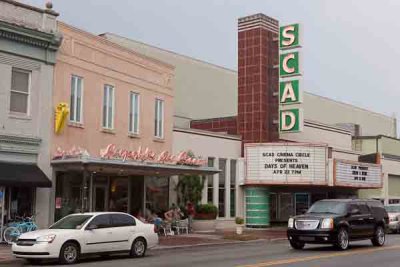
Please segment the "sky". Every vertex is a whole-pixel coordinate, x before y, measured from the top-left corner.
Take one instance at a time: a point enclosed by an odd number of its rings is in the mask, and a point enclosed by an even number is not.
[[[303,29],[302,66],[304,90],[313,93],[358,106],[391,116],[400,113],[400,88],[398,84],[400,75],[400,51],[399,47],[400,33],[400,0],[229,0],[67,0],[53,0],[54,10],[60,13],[60,20],[96,34],[111,32],[182,54],[232,69],[237,70],[237,18],[258,13],[263,13],[276,19],[283,25],[294,23],[301,23]],[[41,7],[45,6],[46,0],[21,0],[26,3]]]

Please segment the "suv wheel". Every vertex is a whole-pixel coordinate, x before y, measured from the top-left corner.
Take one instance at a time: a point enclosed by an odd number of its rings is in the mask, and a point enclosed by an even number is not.
[[[375,230],[374,236],[371,240],[373,245],[376,246],[383,246],[385,242],[385,232],[383,227],[381,226],[377,226]]]
[[[304,242],[297,241],[291,240],[289,241],[292,248],[298,250],[300,250],[304,248],[305,244]]]
[[[348,249],[349,245],[349,237],[347,229],[343,228],[340,228],[338,234],[337,239],[337,243],[335,245],[338,249],[343,250],[344,250]]]

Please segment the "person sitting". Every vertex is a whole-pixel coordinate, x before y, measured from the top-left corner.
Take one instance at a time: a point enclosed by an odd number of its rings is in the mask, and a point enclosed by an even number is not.
[[[175,221],[180,220],[183,215],[179,207],[178,207],[174,204],[172,204],[171,209],[164,214],[166,221],[170,222],[174,222]]]

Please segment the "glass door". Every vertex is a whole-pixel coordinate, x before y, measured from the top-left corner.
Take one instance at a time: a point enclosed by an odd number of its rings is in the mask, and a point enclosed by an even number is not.
[[[310,203],[310,195],[307,193],[295,193],[295,214],[298,215],[303,214],[308,210]]]
[[[107,202],[107,191],[108,187],[105,185],[95,185],[94,187],[93,198],[94,202],[93,204],[94,210],[95,212],[99,212],[106,211],[107,207],[106,208]]]

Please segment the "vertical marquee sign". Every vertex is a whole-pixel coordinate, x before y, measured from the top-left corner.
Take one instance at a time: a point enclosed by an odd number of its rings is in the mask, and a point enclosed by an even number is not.
[[[300,32],[300,25],[298,24],[289,25],[280,27],[280,31],[279,46],[281,53],[279,57],[279,73],[280,77],[279,88],[279,101],[280,107],[279,118],[280,132],[297,132],[302,131],[303,125],[303,114],[302,109],[297,106],[302,102],[301,83],[300,77],[301,75],[301,58],[300,53],[297,49],[301,47]],[[293,105],[289,109],[288,105]]]

